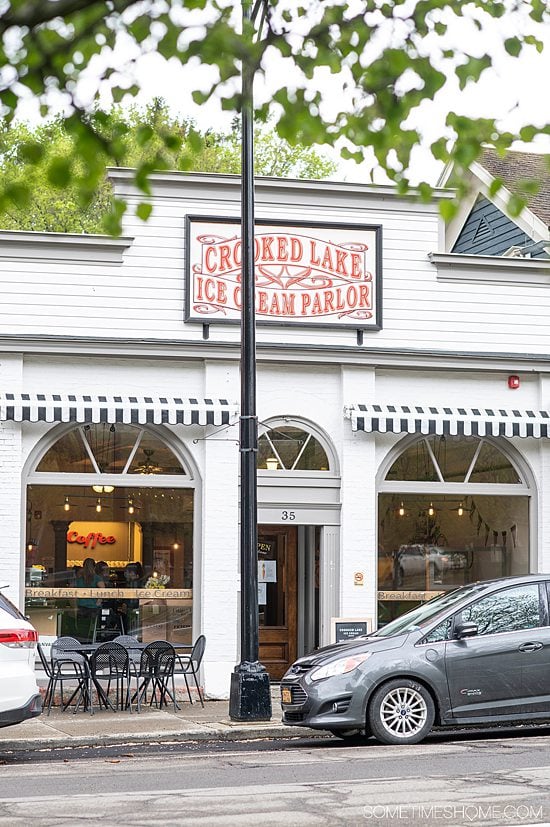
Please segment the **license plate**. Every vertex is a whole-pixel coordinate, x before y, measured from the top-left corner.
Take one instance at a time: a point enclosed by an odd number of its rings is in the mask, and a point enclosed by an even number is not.
[[[291,690],[288,688],[283,688],[282,691],[282,703],[285,704],[291,704],[292,702],[292,697]]]

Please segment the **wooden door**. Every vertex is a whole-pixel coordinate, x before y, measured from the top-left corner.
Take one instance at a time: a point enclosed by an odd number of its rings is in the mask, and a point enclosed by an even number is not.
[[[259,591],[259,654],[261,663],[265,666],[272,680],[280,680],[288,668],[296,658],[297,648],[297,585],[296,581],[297,557],[297,529],[278,526],[259,526],[258,533]]]

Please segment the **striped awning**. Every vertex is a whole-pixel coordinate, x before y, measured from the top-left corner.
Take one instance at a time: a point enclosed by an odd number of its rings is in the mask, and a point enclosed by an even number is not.
[[[344,413],[351,420],[352,430],[357,431],[386,433],[431,434],[442,435],[528,437],[540,438],[550,436],[550,411],[491,408],[438,407],[426,405],[386,405],[357,403],[345,406]]]
[[[89,423],[130,424],[143,425],[147,424],[192,425],[227,425],[238,412],[240,406],[225,399],[169,397],[54,394],[0,393],[0,421],[29,422]]]

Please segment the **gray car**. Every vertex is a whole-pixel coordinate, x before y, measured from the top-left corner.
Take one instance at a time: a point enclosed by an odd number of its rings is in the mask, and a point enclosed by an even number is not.
[[[456,726],[522,722],[550,719],[550,575],[539,574],[473,583],[442,595],[401,616],[372,635],[324,648],[296,661],[286,673],[281,683],[283,723],[329,731],[341,737],[373,736],[385,744],[408,744],[421,742],[434,726]]]

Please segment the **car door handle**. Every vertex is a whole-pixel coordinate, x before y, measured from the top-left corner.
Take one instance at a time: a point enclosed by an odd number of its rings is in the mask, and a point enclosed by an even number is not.
[[[525,643],[519,646],[519,651],[524,652],[533,652],[538,650],[542,648],[543,644],[539,642],[528,642],[530,643]]]

